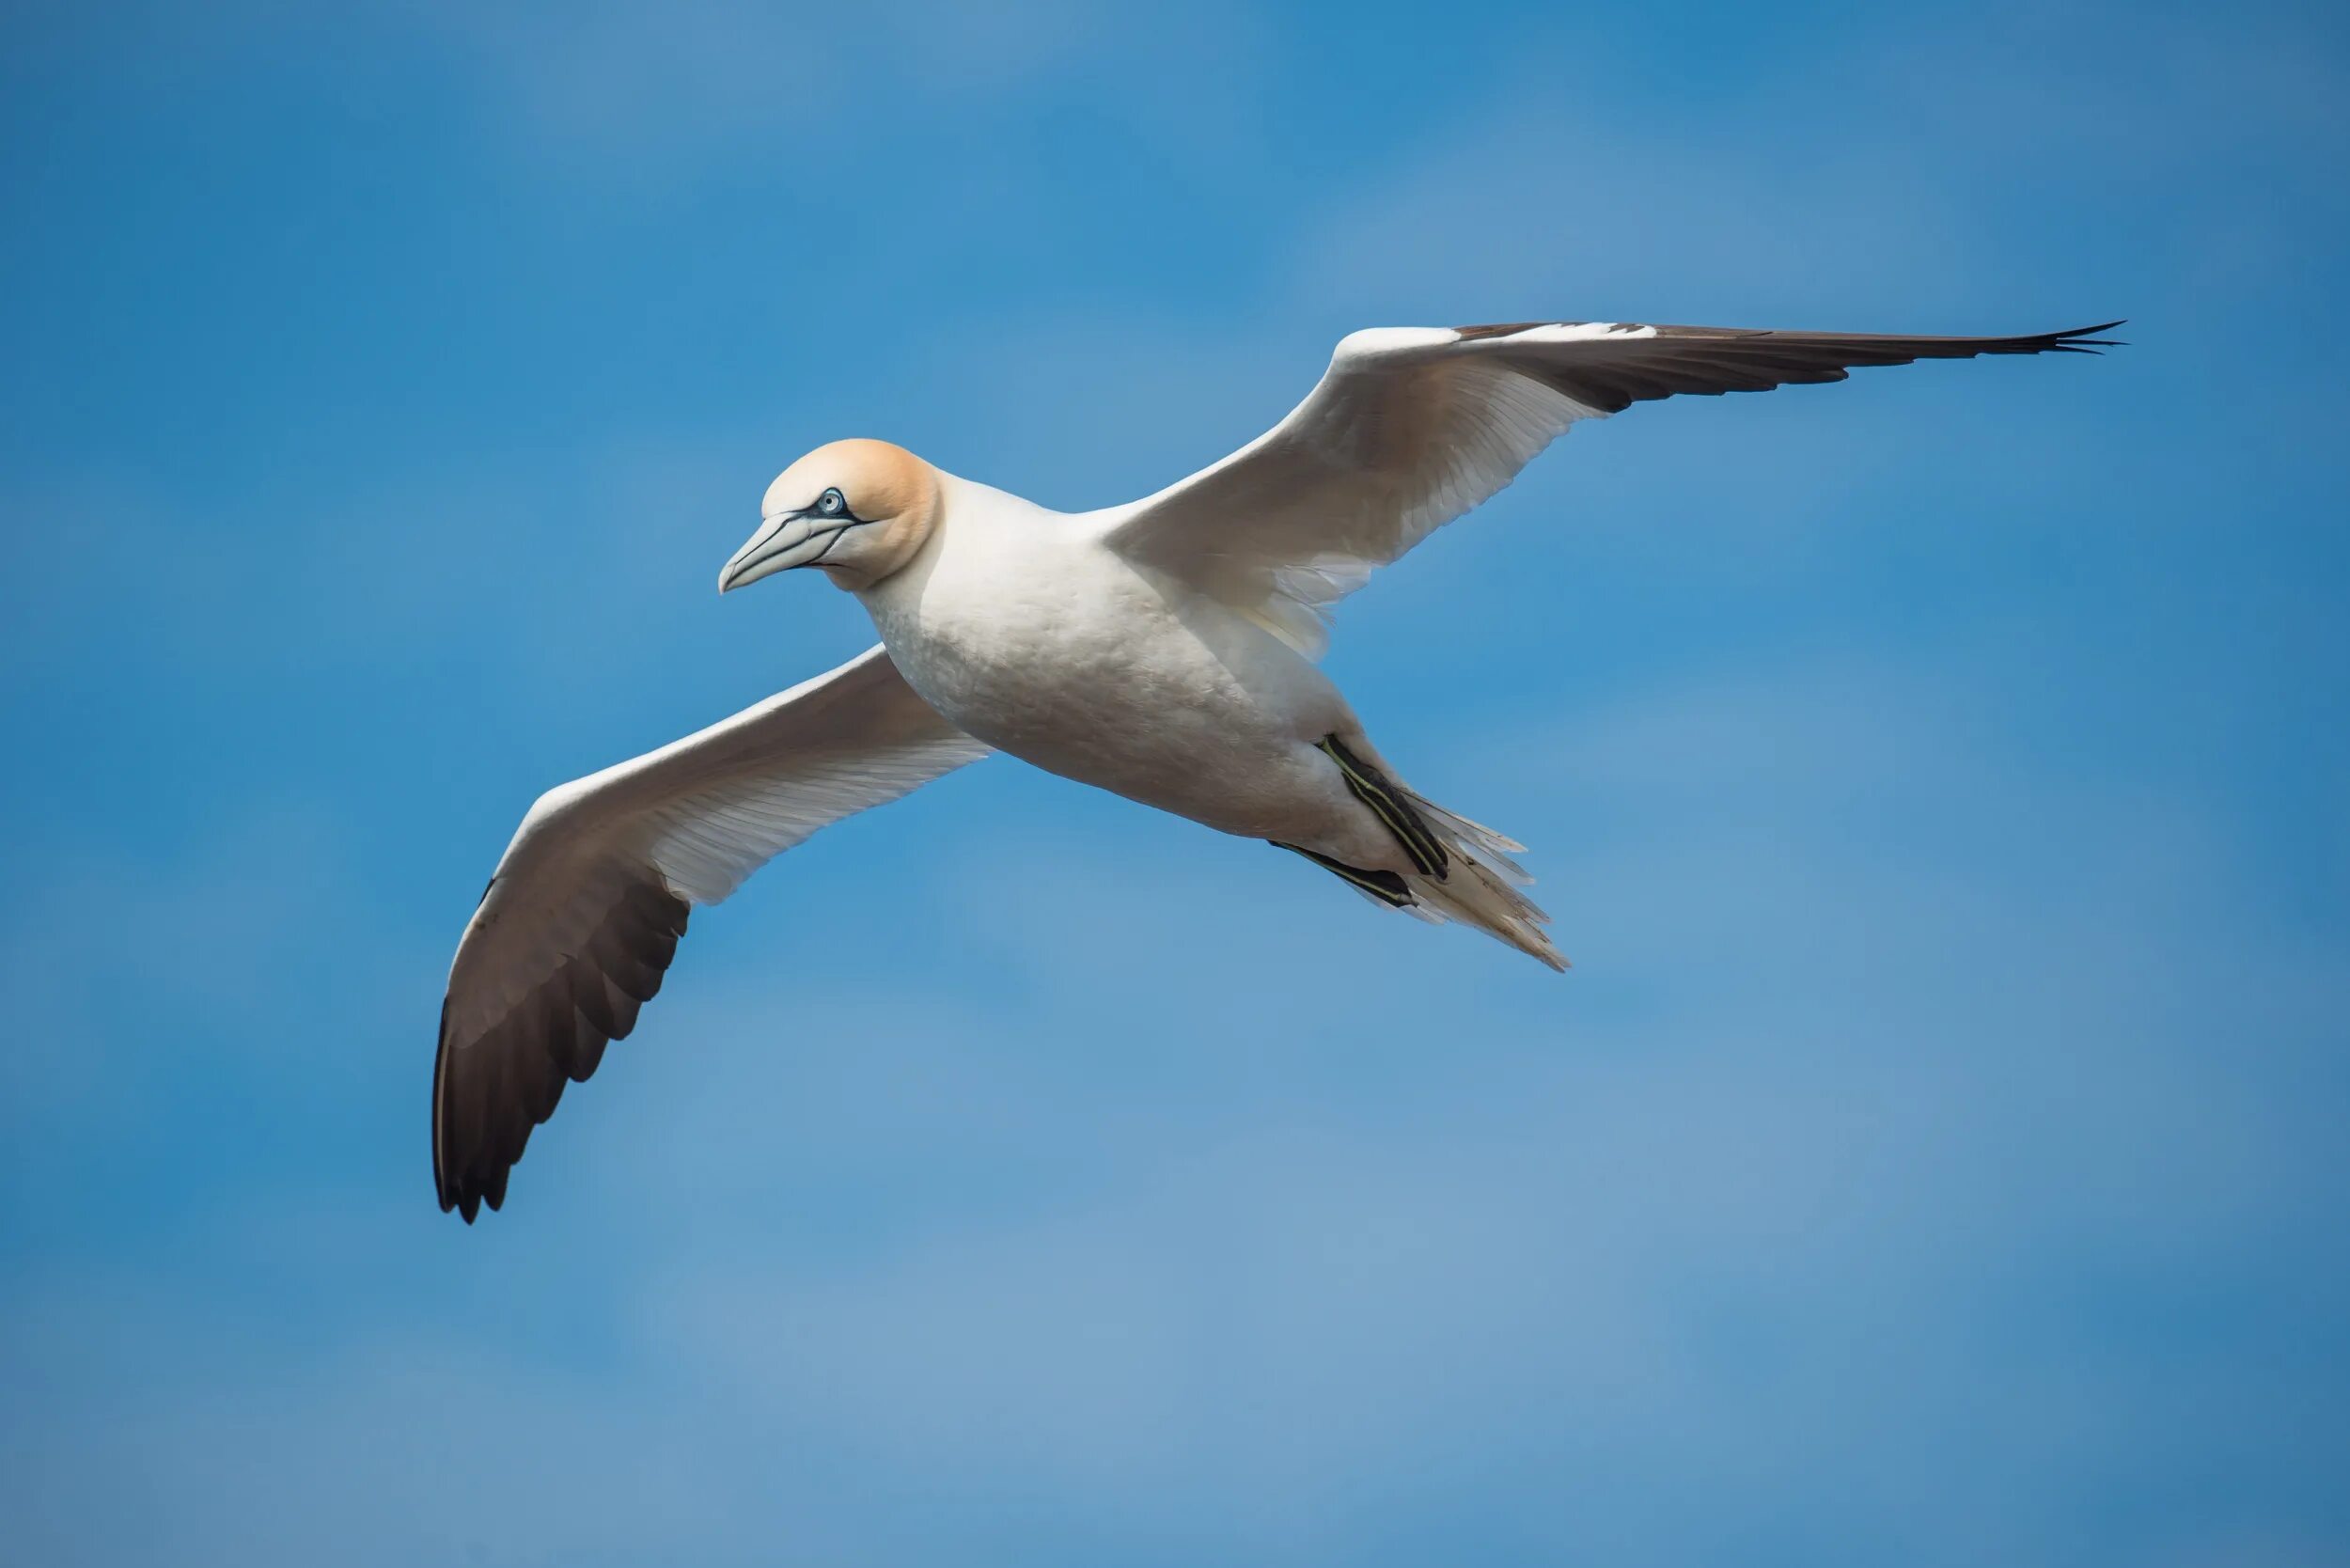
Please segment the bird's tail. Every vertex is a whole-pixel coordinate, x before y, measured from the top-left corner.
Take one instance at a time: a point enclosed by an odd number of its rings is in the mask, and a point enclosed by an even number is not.
[[[1480,931],[1559,971],[1569,966],[1544,931],[1551,917],[1520,890],[1534,879],[1512,856],[1524,852],[1524,846],[1493,830],[1446,809],[1403,786],[1395,785],[1430,832],[1448,850],[1442,873],[1411,872],[1402,877],[1415,901],[1406,910],[1430,919],[1456,921]]]

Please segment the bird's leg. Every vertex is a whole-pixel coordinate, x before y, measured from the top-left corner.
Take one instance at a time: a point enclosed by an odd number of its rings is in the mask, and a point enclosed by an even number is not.
[[[1374,812],[1402,846],[1421,874],[1445,881],[1450,856],[1442,843],[1434,836],[1407,799],[1376,769],[1354,755],[1334,733],[1315,744],[1339,765],[1352,792]]]
[[[1389,870],[1356,868],[1302,846],[1278,840],[1266,840],[1274,846],[1292,852],[1329,870],[1377,900],[1395,907],[1409,907],[1417,902],[1400,874]]]

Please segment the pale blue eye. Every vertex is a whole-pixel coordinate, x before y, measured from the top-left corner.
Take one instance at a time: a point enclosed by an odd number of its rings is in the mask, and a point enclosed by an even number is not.
[[[827,516],[839,516],[847,510],[844,495],[836,488],[827,488],[819,498],[815,510],[821,514]]]

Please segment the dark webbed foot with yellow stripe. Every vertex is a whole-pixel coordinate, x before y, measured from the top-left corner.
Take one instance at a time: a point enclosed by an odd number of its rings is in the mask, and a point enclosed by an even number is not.
[[[1301,846],[1277,840],[1267,840],[1276,846],[1297,854],[1339,876],[1371,897],[1393,907],[1410,907],[1417,902],[1402,876],[1391,870],[1363,869],[1352,866]]]
[[[1334,733],[1315,744],[1339,765],[1352,792],[1376,814],[1402,845],[1420,874],[1445,881],[1450,855],[1405,795],[1376,769],[1355,755]]]
[[[1363,839],[1367,827],[1341,800],[1325,795],[1340,815],[1343,837],[1327,839],[1355,857],[1387,862],[1387,869],[1370,869],[1279,839],[1268,841],[1310,860],[1378,903],[1431,921],[1456,920],[1488,933],[1558,969],[1566,964],[1542,930],[1548,917],[1518,889],[1530,879],[1512,855],[1522,848],[1513,841],[1446,809],[1386,776],[1382,769],[1357,753],[1371,748],[1359,732],[1353,732],[1354,745],[1333,732],[1314,744],[1338,768],[1351,796],[1366,808],[1405,854],[1391,860],[1376,837]]]

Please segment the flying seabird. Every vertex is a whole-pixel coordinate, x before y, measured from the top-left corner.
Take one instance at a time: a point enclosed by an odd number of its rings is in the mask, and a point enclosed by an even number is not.
[[[1552,321],[1356,331],[1340,341],[1320,384],[1281,422],[1237,452],[1141,501],[1069,514],[945,472],[881,440],[838,440],[802,456],[767,488],[758,528],[718,575],[722,593],[780,572],[811,566],[862,600],[883,640],[840,666],[661,749],[549,791],[525,814],[459,943],[444,1003],[433,1085],[432,1144],[439,1203],[468,1220],[503,1202],[510,1169],[570,1081],[585,1080],[659,988],[693,906],[718,902],[762,864],[828,823],[895,798],[995,750],[1220,830],[1291,850],[1386,908],[1476,928],[1555,968],[1564,968],[1509,839],[1418,794],[1372,743],[1351,705],[1317,666],[1333,604],[1438,527],[1486,500],[1572,424],[1680,393],[1712,395],[1845,380],[1848,368],[1991,354],[2095,351],[2113,323],[2033,337],[1967,337],[1794,333],[1613,322]]]

